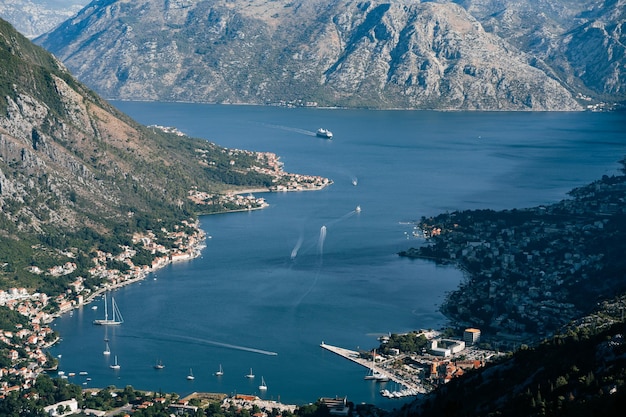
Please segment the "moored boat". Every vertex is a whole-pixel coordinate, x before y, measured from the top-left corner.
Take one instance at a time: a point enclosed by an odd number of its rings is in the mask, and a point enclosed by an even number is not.
[[[110,365],[111,370],[112,369],[118,370],[122,367],[118,364],[117,356],[116,354],[114,361],[114,364]]]
[[[113,297],[111,298],[112,310],[112,318],[109,318],[107,305],[106,294],[104,300],[104,309],[105,313],[104,315],[104,319],[97,319],[93,321],[94,324],[99,325],[107,326],[108,325],[119,325],[123,323],[123,319],[121,314]]]

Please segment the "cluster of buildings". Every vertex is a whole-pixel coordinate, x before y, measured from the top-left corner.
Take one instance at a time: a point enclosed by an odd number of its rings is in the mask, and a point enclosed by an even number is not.
[[[37,377],[49,359],[45,351],[48,346],[56,341],[57,337],[51,328],[43,323],[40,306],[48,305],[40,301],[40,295],[23,297],[25,289],[10,289],[10,293],[19,292],[22,296],[21,303],[15,304],[16,299],[12,298],[7,299],[4,291],[0,292],[1,305],[13,306],[18,309],[20,313],[32,319],[28,325],[16,324],[16,331],[0,330],[0,341],[6,348],[0,351],[4,353],[12,366],[0,367],[0,399],[10,392],[18,391],[32,387]]]
[[[359,352],[327,344],[322,341],[321,347],[359,364],[369,369],[364,379],[390,385],[381,385],[380,395],[391,398],[399,398],[428,393],[440,385],[448,382],[453,378],[461,376],[470,369],[477,369],[485,365],[486,361],[492,359],[496,353],[478,348],[481,336],[481,330],[474,328],[466,328],[461,339],[443,338],[440,332],[432,330],[411,333],[399,336],[411,336],[417,338],[425,338],[427,345],[419,352],[405,352],[396,347],[386,346],[383,350],[388,353],[367,352],[363,351]],[[390,337],[384,336],[379,339],[382,345],[387,345],[390,341]],[[418,351],[421,345],[416,345]]]
[[[266,188],[260,188],[247,191],[243,190],[223,194],[207,192],[193,189],[188,192],[188,198],[196,205],[213,206],[219,209],[225,208],[231,211],[239,211],[261,209],[268,205],[263,198],[254,197],[251,193],[255,191],[262,192],[268,191],[277,192],[319,190],[333,183],[326,177],[298,174],[286,173],[283,169],[283,164],[275,153],[267,152],[253,152],[244,150],[230,149],[227,156],[232,157],[243,154],[255,160],[256,164],[240,168],[243,172],[251,171],[272,177],[272,184]],[[208,166],[216,165],[216,162],[205,159],[210,151],[197,148],[196,152],[201,155],[201,164]],[[237,162],[234,158],[229,160],[229,164],[236,169]]]
[[[273,185],[269,186],[269,191],[280,191],[278,192],[291,191],[319,190],[333,183],[331,180],[325,177],[309,175],[286,173],[283,169],[283,164],[276,154],[268,152],[256,152],[258,164],[252,167],[252,170],[272,177]]]
[[[93,261],[95,266],[88,271],[91,276],[103,278],[103,283],[99,289],[93,291],[83,285],[84,280],[81,276],[72,281],[66,291],[52,298],[42,293],[30,293],[25,288],[13,288],[6,291],[0,290],[0,305],[15,311],[25,317],[28,324],[16,324],[17,331],[0,329],[0,340],[7,348],[0,348],[0,354],[5,355],[11,365],[0,369],[0,399],[9,392],[30,388],[39,374],[47,367],[52,366],[44,350],[57,340],[57,336],[47,324],[63,313],[90,301],[107,290],[143,279],[149,273],[171,262],[192,258],[196,256],[205,236],[196,223],[184,222],[172,231],[161,230],[171,243],[169,249],[157,243],[156,236],[152,231],[133,235],[133,243],[155,255],[151,265],[134,265],[132,260],[137,251],[129,247],[123,247],[120,253],[116,255],[99,251]],[[45,271],[38,269],[33,273],[61,276],[73,272],[77,266],[71,262],[53,267]],[[124,271],[108,267],[110,259],[125,264],[128,268]],[[54,309],[48,305],[54,301]]]
[[[481,337],[481,330],[474,328],[465,328],[462,339],[443,338],[436,332],[427,332],[429,342],[427,351],[420,355],[410,355],[407,361],[419,369],[423,379],[428,381],[433,387],[448,382],[453,378],[463,375],[468,369],[477,369],[484,366],[486,360],[493,356],[493,352],[482,350],[476,347]]]
[[[188,198],[196,205],[214,206],[217,210],[226,207],[233,211],[241,211],[261,209],[267,207],[268,205],[263,198],[258,198],[249,193],[236,194],[232,193],[226,194],[218,194],[195,190],[190,190],[188,193]]]
[[[468,273],[469,278],[460,289],[450,294],[441,310],[460,325],[476,324],[514,343],[536,340],[537,336],[546,336],[593,306],[593,294],[601,287],[610,292],[610,286],[620,284],[613,278],[602,273],[616,260],[610,258],[610,252],[598,248],[597,242],[615,242],[619,247],[621,229],[613,224],[615,217],[625,214],[626,182],[607,176],[602,181],[571,191],[572,198],[552,205],[520,210],[510,210],[499,212],[485,210],[448,213],[422,221],[420,225],[431,245],[407,251],[406,256],[427,257],[457,264]],[[578,297],[579,292],[587,292],[588,297]],[[613,247],[616,254],[626,248]]]

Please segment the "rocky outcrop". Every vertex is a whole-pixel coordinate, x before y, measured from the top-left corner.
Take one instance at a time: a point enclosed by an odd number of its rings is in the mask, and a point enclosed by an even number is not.
[[[464,9],[453,3],[395,1],[391,2],[342,0],[331,2],[324,0],[273,1],[175,0],[160,2],[145,0],[103,0],[89,5],[75,17],[37,41],[58,56],[77,77],[108,98],[143,100],[342,106],[382,108],[489,110],[580,110],[581,106],[550,72],[533,63],[535,58],[483,28],[482,24]]]

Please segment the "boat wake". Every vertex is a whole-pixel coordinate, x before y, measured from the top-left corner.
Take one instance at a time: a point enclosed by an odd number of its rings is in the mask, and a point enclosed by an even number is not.
[[[286,126],[281,125],[265,124],[263,125],[270,128],[271,128],[297,133],[309,136],[316,136],[316,132],[298,128],[294,128]]]
[[[324,251],[324,245],[327,235],[328,227],[343,221],[357,214],[361,211],[360,206],[357,206],[355,209],[338,218],[335,219],[325,225],[321,226],[317,240],[317,247],[319,258],[316,275],[312,283],[308,288],[296,302],[295,307],[299,306],[303,301],[311,292],[317,284],[323,265]],[[291,253],[291,261],[295,260],[302,245],[303,241],[302,237],[300,237]]]
[[[301,236],[298,240],[296,244],[291,253],[291,258],[292,260],[296,258],[299,250],[301,248],[303,241],[303,237]]]
[[[144,339],[162,340],[166,339],[167,340],[188,343],[193,343],[201,345],[207,345],[216,346],[224,348],[249,352],[270,356],[277,356],[279,353],[245,346],[237,345],[221,342],[205,339],[179,335],[169,334],[161,334],[160,337],[140,336],[125,336],[123,337],[135,338],[133,337]]]

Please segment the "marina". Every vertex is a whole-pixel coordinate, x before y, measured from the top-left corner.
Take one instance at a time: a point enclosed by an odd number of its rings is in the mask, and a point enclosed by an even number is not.
[[[380,382],[385,382],[389,380],[405,388],[404,389],[393,391],[385,389],[381,390],[381,395],[391,398],[399,398],[405,396],[411,396],[425,393],[426,392],[423,386],[412,381],[407,380],[383,366],[385,363],[377,364],[372,361],[362,357],[359,352],[331,345],[321,342],[320,347],[371,370],[373,376],[377,374],[378,378],[365,378],[368,379],[374,379]]]

